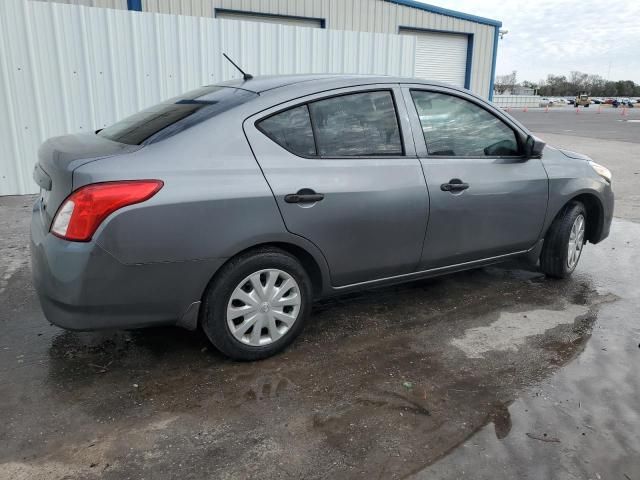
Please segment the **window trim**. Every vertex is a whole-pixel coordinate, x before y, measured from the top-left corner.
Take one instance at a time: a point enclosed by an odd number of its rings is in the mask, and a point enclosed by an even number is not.
[[[337,159],[335,160],[354,159],[403,159],[408,158],[405,147],[405,138],[404,133],[400,119],[398,105],[393,86],[387,88],[379,88],[379,87],[353,91],[341,92],[319,98],[299,102],[259,118],[253,122],[255,128],[280,147],[297,157],[314,160]],[[373,92],[388,92],[391,97],[394,109],[396,121],[398,128],[401,150],[402,154],[380,154],[344,156],[332,156],[320,155],[316,135],[316,126],[310,111],[309,104],[338,97]],[[266,119],[291,109],[305,105],[307,108],[313,133],[314,143],[316,150],[316,156],[303,155],[295,152],[277,142],[260,127],[259,123]]]
[[[224,8],[214,8],[214,18],[225,20],[230,20],[222,17],[218,14],[228,14],[242,16],[242,15],[259,17],[270,18],[275,20],[280,19],[286,19],[304,21],[314,21],[319,23],[319,27],[301,27],[304,28],[315,28],[326,29],[326,19],[321,17],[311,17],[264,12],[245,10],[240,10]],[[237,21],[253,21],[251,20],[246,20],[238,18],[233,20]],[[284,25],[284,24],[273,22],[276,24]]]
[[[484,105],[472,97],[468,97],[453,90],[429,88],[431,87],[422,88],[415,86],[404,85],[408,90],[410,100],[413,105],[420,129],[420,133],[425,144],[426,158],[433,159],[509,159],[513,160],[518,159],[528,159],[525,153],[523,139],[523,133],[513,125],[506,121],[491,110],[489,105]],[[420,119],[420,115],[412,95],[413,91],[433,93],[452,96],[468,102],[484,110],[502,123],[511,130],[512,130],[518,144],[519,155],[495,155],[491,156],[483,155],[433,155],[429,153],[428,145]]]

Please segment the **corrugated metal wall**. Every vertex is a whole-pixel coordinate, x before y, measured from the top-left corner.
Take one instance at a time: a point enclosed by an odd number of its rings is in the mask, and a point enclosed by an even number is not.
[[[31,193],[36,191],[31,175],[39,144],[48,137],[74,132],[93,131],[150,105],[200,85],[238,77],[237,73],[220,55],[224,50],[253,74],[328,72],[345,73],[371,73],[413,76],[415,39],[408,36],[329,30],[193,17],[135,12],[23,0],[0,0],[0,195]]]
[[[472,71],[470,80],[470,89],[485,98],[489,96],[492,71],[495,30],[493,26],[455,18],[381,0],[142,0],[142,7],[144,11],[213,17],[215,8],[317,18],[326,19],[326,28],[332,29],[399,34],[399,27],[405,27],[440,30],[474,34]]]
[[[68,4],[107,8],[121,9],[125,10],[129,8],[128,7],[127,0],[33,0],[36,1],[51,2]]]
[[[195,16],[213,17],[216,8],[243,11],[316,18],[325,20],[327,29],[333,29],[398,34],[400,27],[448,31],[474,34],[473,61],[469,87],[472,91],[486,98],[490,95],[493,62],[494,42],[496,38],[494,26],[456,18],[382,0],[142,0],[142,10],[148,12],[165,13]],[[126,0],[39,0],[121,8],[126,8]]]

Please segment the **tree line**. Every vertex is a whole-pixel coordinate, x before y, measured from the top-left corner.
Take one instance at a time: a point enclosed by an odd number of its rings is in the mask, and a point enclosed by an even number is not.
[[[577,71],[571,71],[569,76],[549,74],[546,79],[539,82],[524,81],[517,84],[517,72],[513,70],[512,74],[496,76],[496,91],[512,90],[517,86],[534,88],[540,96],[573,96],[584,90],[594,97],[640,97],[640,85],[631,80],[620,80],[616,81],[608,80],[599,75],[585,73]]]

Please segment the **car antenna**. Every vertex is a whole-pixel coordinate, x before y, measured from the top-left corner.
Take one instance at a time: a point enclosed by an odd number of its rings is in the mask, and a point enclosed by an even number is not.
[[[243,79],[246,81],[251,79],[254,77],[250,74],[246,73],[234,62],[233,61],[226,53],[222,53],[223,56],[243,75]]]

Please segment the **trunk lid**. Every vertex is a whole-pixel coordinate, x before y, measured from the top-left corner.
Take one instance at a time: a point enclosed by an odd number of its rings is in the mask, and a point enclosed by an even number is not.
[[[34,167],[33,178],[40,188],[39,208],[43,225],[48,230],[60,205],[73,190],[73,171],[80,166],[94,160],[129,153],[143,148],[139,145],[127,145],[112,141],[92,133],[54,137],[44,142],[38,152],[38,161]]]

